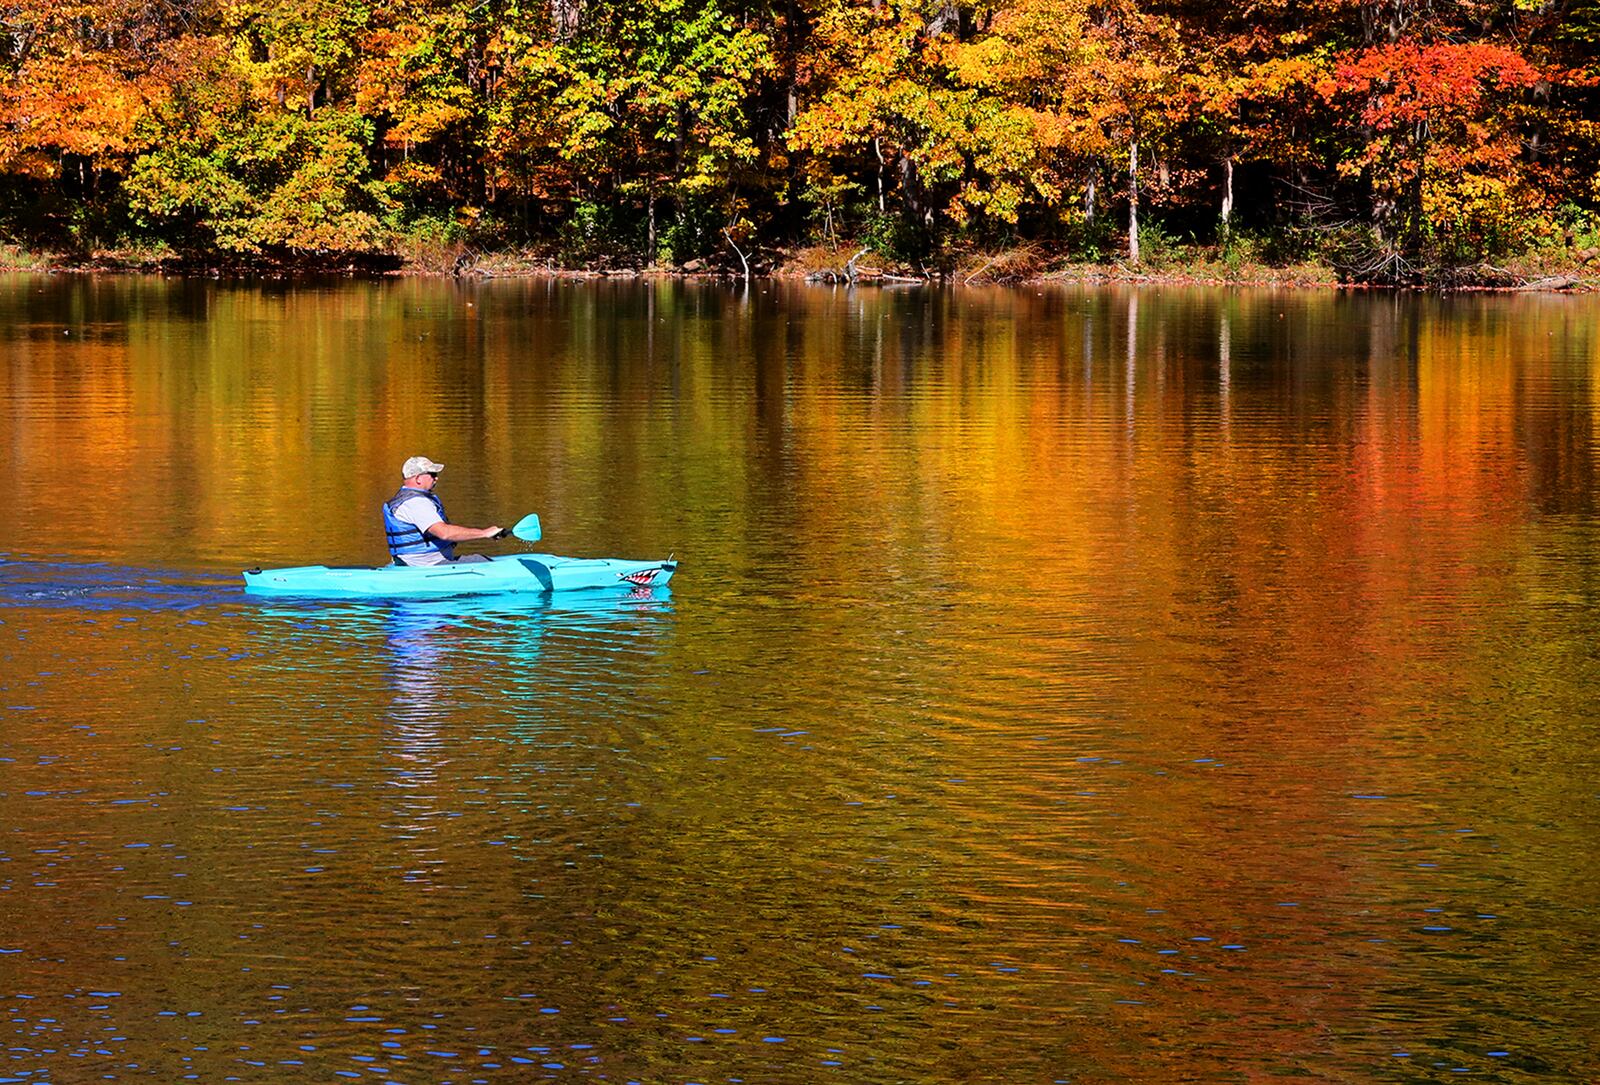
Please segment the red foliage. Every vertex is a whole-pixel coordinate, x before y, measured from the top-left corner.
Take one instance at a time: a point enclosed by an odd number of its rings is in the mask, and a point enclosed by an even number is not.
[[[1504,46],[1486,43],[1421,45],[1415,42],[1401,42],[1365,50],[1336,67],[1335,81],[1324,92],[1330,97],[1341,91],[1370,96],[1361,114],[1362,122],[1380,131],[1429,120],[1440,112],[1476,113],[1490,92],[1532,86],[1541,75],[1524,57]]]

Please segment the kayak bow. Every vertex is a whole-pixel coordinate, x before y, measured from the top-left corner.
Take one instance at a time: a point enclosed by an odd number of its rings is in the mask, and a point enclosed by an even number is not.
[[[648,561],[573,558],[541,554],[520,554],[497,557],[485,562],[461,562],[431,566],[338,567],[318,566],[246,571],[243,575],[247,594],[387,598],[514,592],[543,592],[612,587],[632,589],[666,586],[678,566],[676,560]]]

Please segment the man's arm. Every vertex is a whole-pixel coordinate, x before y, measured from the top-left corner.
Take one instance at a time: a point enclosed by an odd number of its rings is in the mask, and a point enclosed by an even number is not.
[[[502,530],[498,525],[484,528],[474,528],[439,521],[425,528],[426,534],[447,542],[460,542],[494,538]]]

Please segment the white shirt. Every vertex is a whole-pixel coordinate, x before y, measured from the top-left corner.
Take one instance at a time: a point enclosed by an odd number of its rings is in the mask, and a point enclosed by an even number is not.
[[[425,535],[428,529],[442,521],[433,502],[420,494],[405,500],[393,510],[395,518],[403,523],[414,525]],[[411,566],[429,566],[446,563],[444,556],[436,550],[427,552],[403,556],[400,560]]]

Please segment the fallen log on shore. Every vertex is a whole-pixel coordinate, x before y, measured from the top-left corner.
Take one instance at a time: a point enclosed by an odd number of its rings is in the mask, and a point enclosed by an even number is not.
[[[858,278],[856,267],[857,262],[870,251],[870,247],[863,247],[850,258],[842,269],[825,268],[807,275],[805,281],[812,282],[841,283],[854,284]]]

